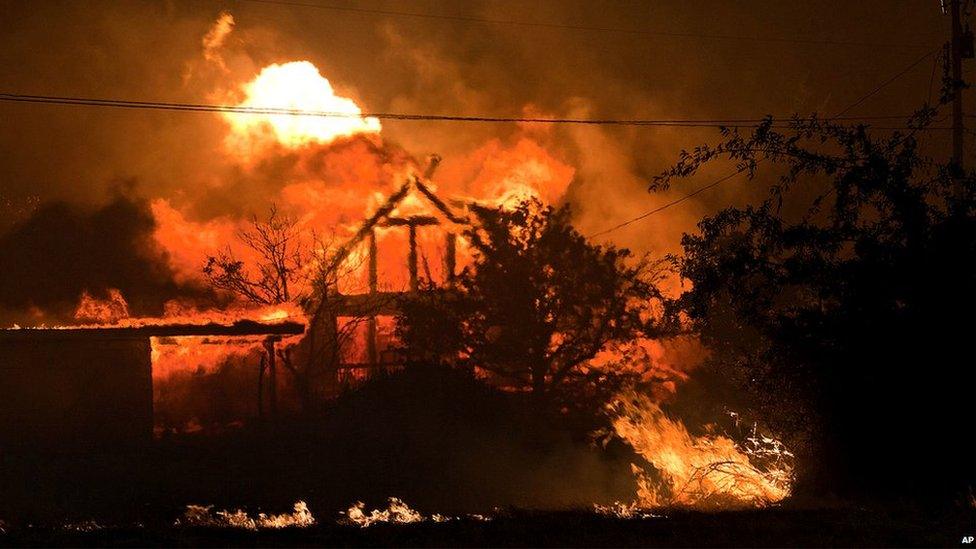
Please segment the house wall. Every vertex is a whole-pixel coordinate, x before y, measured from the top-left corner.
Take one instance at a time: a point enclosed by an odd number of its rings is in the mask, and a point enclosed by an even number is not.
[[[139,445],[151,441],[153,420],[150,343],[147,336],[72,336],[69,331],[61,337],[48,331],[34,336],[25,331],[21,334],[5,333],[0,339],[0,450],[23,448],[75,451],[99,451]]]

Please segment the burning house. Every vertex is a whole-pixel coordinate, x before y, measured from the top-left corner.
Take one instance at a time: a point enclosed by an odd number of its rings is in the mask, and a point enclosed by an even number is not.
[[[282,350],[298,346],[305,331],[304,315],[277,309],[259,321],[245,320],[247,313],[223,314],[221,322],[200,323],[200,316],[130,320],[124,298],[114,290],[106,301],[84,295],[75,318],[99,321],[94,325],[0,330],[0,444],[7,446],[90,448],[137,445],[149,439],[154,428],[154,400],[161,400],[153,379],[164,382],[174,371],[196,371],[204,362],[218,363],[239,352],[257,363],[257,414],[276,414],[282,369],[277,367],[291,357]],[[368,377],[370,372],[400,366],[400,358],[392,348],[391,329],[400,296],[418,290],[421,284],[450,285],[458,266],[457,236],[466,221],[457,210],[436,196],[420,177],[411,177],[389,196],[332,255],[330,270],[344,273],[320,298],[309,325],[318,337],[309,337],[306,346],[320,345],[327,379],[320,389],[333,394],[343,385]],[[397,251],[405,251],[399,262],[385,256],[384,241]],[[381,271],[381,254],[391,269]]]
[[[330,311],[326,330],[332,332],[357,319],[364,319],[365,329],[360,338],[353,338],[350,347],[342,352],[336,370],[370,370],[380,367],[396,366],[398,359],[390,347],[389,332],[400,295],[418,291],[422,279],[427,287],[444,287],[452,284],[458,267],[458,234],[468,222],[461,212],[462,203],[452,206],[440,199],[420,177],[412,177],[400,186],[372,215],[365,219],[356,232],[337,252],[335,263],[352,263],[351,275],[337,282],[335,305]],[[397,269],[395,260],[386,262],[393,265],[381,282],[380,269],[380,240],[385,240],[395,249],[407,252],[399,264],[406,267],[406,281],[402,277],[403,269]],[[427,177],[437,165],[436,157],[427,168]],[[380,333],[381,326],[387,330],[382,338]],[[361,265],[364,261],[366,265],[364,274]]]

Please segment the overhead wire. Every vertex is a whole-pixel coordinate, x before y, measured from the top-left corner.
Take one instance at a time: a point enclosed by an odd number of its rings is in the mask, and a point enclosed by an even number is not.
[[[940,46],[930,50],[900,71],[881,83],[849,105],[837,114],[834,118],[840,117],[853,109],[907,73],[931,55],[943,48]]]
[[[663,205],[659,206],[607,229],[588,235],[589,239],[611,233],[679,204],[725,182],[746,171],[750,166],[741,166],[734,171],[714,181],[696,189],[691,192]],[[861,96],[828,120],[832,121],[841,119],[842,116],[901,77],[928,57],[940,49],[942,47],[931,50],[885,81]],[[917,130],[921,128],[905,128]]]
[[[31,95],[0,92],[0,101],[71,106],[89,106],[152,110],[229,113],[251,115],[292,116],[338,118],[374,118],[382,120],[488,123],[525,123],[591,125],[686,127],[716,128],[757,126],[768,121],[773,123],[774,127],[787,127],[793,117],[701,119],[640,119],[618,118],[579,118],[461,115],[385,112],[371,112],[359,113],[305,110],[282,107],[257,107],[213,104],[148,101],[60,96]],[[904,120],[908,115],[875,115],[868,116],[835,117],[831,120],[858,122],[863,121]],[[881,126],[876,129],[908,129],[900,126]],[[932,129],[952,129],[948,127]]]
[[[0,101],[61,105],[115,107],[119,108],[268,115],[308,116],[340,118],[374,118],[383,120],[472,122],[493,123],[533,123],[595,125],[734,128],[772,123],[772,127],[783,128],[791,126],[775,125],[776,121],[783,123],[784,118],[683,120],[677,119],[593,119],[569,118],[472,116],[384,112],[370,113],[349,113],[305,110],[274,107],[253,107],[190,103],[161,102],[58,96],[47,96],[7,93],[0,93]],[[474,23],[503,24],[524,26],[676,37],[684,37],[874,47],[923,47],[918,45],[900,44],[882,44],[866,42],[762,37],[657,31],[482,18],[469,16],[436,14],[385,10],[281,0],[238,0],[248,2],[384,15],[460,21]],[[930,50],[903,69],[862,96],[829,120],[834,121],[849,120],[853,121],[905,119],[899,115],[848,117],[842,116],[908,72],[940,48]],[[745,171],[743,167],[668,203],[608,229],[589,236],[594,237],[610,233],[681,203],[728,180]],[[926,130],[951,130],[951,127],[927,127]],[[906,127],[875,127],[890,130],[913,129]]]

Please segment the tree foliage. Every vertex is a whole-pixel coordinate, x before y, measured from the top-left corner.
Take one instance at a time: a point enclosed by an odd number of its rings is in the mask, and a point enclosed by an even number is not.
[[[474,263],[459,274],[453,289],[424,291],[401,306],[403,311],[398,323],[398,335],[411,357],[470,366],[541,396],[566,387],[575,387],[608,376],[586,366],[588,362],[611,342],[645,335],[654,329],[647,307],[652,299],[660,297],[653,281],[661,266],[633,258],[627,250],[591,244],[571,226],[568,210],[542,206],[538,201],[527,201],[512,209],[472,208],[477,221],[464,235],[474,254]]]
[[[766,198],[757,204],[725,209],[700,221],[698,233],[684,236],[680,272],[692,287],[670,306],[671,319],[686,321],[712,349],[714,377],[745,395],[754,412],[786,431],[807,436],[807,479],[812,490],[957,490],[974,479],[974,347],[972,338],[976,330],[976,205],[973,172],[957,179],[951,166],[936,163],[920,153],[920,138],[936,112],[926,108],[910,121],[911,130],[878,136],[864,125],[849,127],[818,119],[795,119],[785,131],[774,127],[770,119],[747,135],[724,129],[722,143],[683,154],[678,163],[653,183],[659,189],[717,159],[730,160],[753,179],[761,168],[778,174]]]
[[[292,219],[279,213],[276,206],[272,204],[267,220],[262,220],[253,215],[249,228],[237,232],[237,237],[255,259],[249,264],[238,257],[229,246],[209,257],[203,271],[214,288],[227,291],[251,303],[266,305],[284,304],[298,298],[296,290],[304,280],[303,267],[310,260],[310,250]]]

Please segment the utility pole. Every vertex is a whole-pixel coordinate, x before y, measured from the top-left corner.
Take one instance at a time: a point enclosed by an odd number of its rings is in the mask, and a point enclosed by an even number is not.
[[[952,106],[952,156],[950,168],[953,179],[953,192],[955,196],[961,198],[965,193],[964,184],[964,136],[965,132],[962,95],[964,84],[962,72],[962,59],[973,59],[974,55],[973,34],[967,21],[964,26],[963,17],[964,3],[973,0],[939,0],[943,14],[949,14],[951,19],[951,39],[948,50],[948,60],[951,78]]]
[[[950,60],[952,83],[954,90],[952,105],[952,157],[953,167],[956,171],[957,182],[964,172],[963,155],[964,150],[963,143],[964,136],[962,90],[962,73],[963,33],[961,17],[961,6],[962,0],[949,0],[950,4],[951,24]]]

